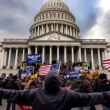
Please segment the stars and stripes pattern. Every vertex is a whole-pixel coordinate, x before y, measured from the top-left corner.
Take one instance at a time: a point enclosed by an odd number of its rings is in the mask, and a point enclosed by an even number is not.
[[[104,61],[103,59],[103,64],[104,68],[106,68],[110,73],[110,59],[105,59]]]
[[[53,64],[43,65],[42,64],[39,70],[39,75],[42,76],[46,76],[49,71],[54,69],[55,70],[59,73],[59,71],[60,65],[59,67],[60,64],[58,62],[57,64]]]
[[[51,11],[51,13],[54,17],[55,15],[54,11]]]

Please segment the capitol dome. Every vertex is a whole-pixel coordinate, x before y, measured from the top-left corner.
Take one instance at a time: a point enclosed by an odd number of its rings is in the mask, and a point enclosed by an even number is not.
[[[54,32],[63,34],[68,35],[74,37],[78,39],[79,38],[79,34],[80,30],[76,23],[75,22],[75,18],[74,16],[70,11],[68,7],[65,3],[60,0],[50,0],[48,1],[43,5],[38,13],[35,17],[34,19],[34,23],[31,27],[30,29],[31,37],[32,38],[34,37],[38,37],[42,35]]]
[[[68,11],[70,11],[67,5],[63,2],[59,0],[52,0],[48,1],[42,6],[40,11],[44,11],[48,9],[58,9]]]

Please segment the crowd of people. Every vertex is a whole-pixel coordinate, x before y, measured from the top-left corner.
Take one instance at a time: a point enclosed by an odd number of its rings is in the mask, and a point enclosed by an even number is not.
[[[2,99],[7,99],[7,105],[6,110],[10,110],[10,106],[12,102],[12,110],[15,110],[16,108],[16,104],[27,105],[31,105],[33,108],[33,110],[59,110],[71,110],[71,108],[77,108],[77,110],[96,110],[95,105],[98,104],[102,104],[102,106],[103,110],[110,110],[110,86],[110,82],[107,78],[107,75],[103,73],[96,79],[95,80],[94,75],[92,79],[86,76],[91,73],[87,70],[85,70],[82,68],[81,72],[80,70],[79,78],[73,77],[69,77],[66,73],[65,75],[65,71],[69,71],[74,70],[74,66],[65,65],[63,64],[60,68],[60,73],[58,74],[55,70],[51,70],[47,75],[46,77],[44,76],[39,76],[39,74],[37,78],[30,79],[32,78],[28,75],[27,74],[24,78],[18,79],[17,76],[9,77],[6,79],[0,78],[0,88],[1,86],[0,93],[0,104],[2,107]],[[35,70],[35,74],[39,69],[39,66],[38,64]],[[89,93],[95,93],[93,94],[87,94]],[[71,90],[64,89],[67,88]],[[75,66],[77,65],[75,64],[74,64]],[[23,91],[18,91],[21,90]],[[109,92],[104,92],[107,91]]]

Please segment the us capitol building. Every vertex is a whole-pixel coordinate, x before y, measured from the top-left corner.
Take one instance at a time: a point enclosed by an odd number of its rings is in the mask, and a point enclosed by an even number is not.
[[[80,61],[83,62],[87,62],[87,64],[92,64],[92,68],[93,70],[98,66],[100,71],[101,69],[102,71],[102,60],[105,59],[109,58],[110,52],[110,43],[106,42],[106,40],[104,39],[80,39],[79,32],[81,31],[75,22],[76,20],[74,16],[70,11],[68,6],[63,2],[60,0],[49,0],[43,5],[38,13],[35,17],[34,19],[34,23],[30,28],[30,34],[29,38],[25,39],[4,39],[0,44],[0,74],[5,73],[7,74],[12,73],[17,73],[17,67],[21,65],[23,61],[26,61],[26,57],[24,57],[28,54],[33,54],[42,53],[42,64],[46,63],[47,64],[51,64],[53,60],[61,60],[62,64],[67,62],[71,63]],[[54,17],[52,13],[52,11],[54,13]]]

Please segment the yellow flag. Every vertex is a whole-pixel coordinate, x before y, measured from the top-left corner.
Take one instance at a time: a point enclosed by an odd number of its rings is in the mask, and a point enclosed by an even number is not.
[[[37,78],[38,74],[37,72],[36,74],[32,75],[31,78],[32,79]]]
[[[92,73],[87,76],[91,79],[94,77],[96,80],[99,76],[98,71],[96,71]]]

